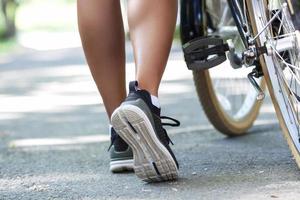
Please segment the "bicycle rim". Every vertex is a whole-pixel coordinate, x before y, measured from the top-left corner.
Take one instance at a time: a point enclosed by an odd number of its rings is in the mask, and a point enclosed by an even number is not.
[[[283,133],[294,156],[299,167],[300,167],[300,146],[299,137],[300,133],[299,124],[299,110],[300,106],[299,97],[300,91],[299,72],[299,44],[296,33],[293,37],[294,30],[295,32],[289,13],[289,9],[285,1],[281,0],[264,1],[260,0],[248,0],[247,3],[250,9],[251,20],[256,34],[261,32],[273,16],[275,16],[276,20],[279,24],[270,23],[270,26],[257,37],[257,45],[266,44],[264,43],[270,44],[270,48],[274,51],[268,55],[264,54],[260,59],[264,74],[269,90]],[[295,48],[282,52],[278,52],[279,44],[275,41],[280,38],[289,37],[293,36],[289,39],[294,39]]]

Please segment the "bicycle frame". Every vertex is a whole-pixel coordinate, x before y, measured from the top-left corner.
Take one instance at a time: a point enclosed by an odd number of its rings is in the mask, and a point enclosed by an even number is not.
[[[249,34],[249,30],[247,20],[245,16],[245,0],[227,0],[230,10],[240,35],[245,47],[248,48],[249,44],[248,45]]]
[[[207,25],[212,28],[211,22],[206,13],[206,0],[181,0],[181,39],[183,43],[185,43],[197,37],[203,36],[206,34],[205,25]],[[231,13],[235,22],[240,35],[246,48],[248,47],[248,31],[247,22],[244,13],[244,8],[243,4],[244,0],[227,0]]]
[[[206,33],[205,26],[206,22],[205,5],[206,1],[204,0],[181,0],[180,4],[181,6],[180,11],[181,17],[181,21],[180,32],[181,40],[183,44],[197,37],[204,36]]]

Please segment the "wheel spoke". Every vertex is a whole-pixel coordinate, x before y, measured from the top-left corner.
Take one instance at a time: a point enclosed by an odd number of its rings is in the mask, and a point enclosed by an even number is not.
[[[258,33],[254,38],[261,39],[262,38],[266,39],[261,42],[262,43],[267,42],[270,46],[273,53],[272,57],[273,59],[275,72],[279,88],[279,92],[275,90],[277,95],[281,95],[284,105],[280,105],[282,110],[286,110],[287,115],[285,119],[288,127],[295,127],[297,131],[298,139],[299,141],[300,135],[299,127],[300,122],[299,117],[299,113],[300,99],[298,91],[298,85],[300,85],[299,69],[299,50],[296,46],[288,50],[279,51],[278,48],[280,49],[279,40],[289,37],[292,39],[293,43],[297,44],[296,33],[291,21],[287,8],[287,5],[281,1],[278,1],[280,9],[269,10],[266,17],[264,8],[267,8],[261,4],[260,0],[257,0],[257,5],[262,5],[258,7],[260,7],[260,13],[259,19],[260,25]],[[300,146],[298,145],[298,150],[300,150]]]

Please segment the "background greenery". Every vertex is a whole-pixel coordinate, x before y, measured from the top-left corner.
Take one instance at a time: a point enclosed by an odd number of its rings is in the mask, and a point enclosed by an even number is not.
[[[15,36],[19,34],[34,32],[59,32],[76,31],[77,27],[76,22],[76,0],[0,0],[1,5],[0,20],[0,53],[4,53],[9,51],[13,49],[19,45]]]
[[[18,46],[18,41],[15,36],[24,34],[28,33],[37,32],[57,33],[62,32],[77,32],[76,13],[76,0],[0,0],[0,4],[1,8],[0,13],[0,54],[8,52]],[[175,39],[178,40],[179,38],[179,29],[177,26],[175,33]],[[297,10],[298,14],[296,17],[300,24],[299,16],[300,5]],[[300,0],[291,0],[295,4],[300,4]]]
[[[19,30],[22,31],[67,31],[73,30],[76,25],[74,19],[76,19],[76,0],[28,0],[20,5],[18,10],[16,23]]]

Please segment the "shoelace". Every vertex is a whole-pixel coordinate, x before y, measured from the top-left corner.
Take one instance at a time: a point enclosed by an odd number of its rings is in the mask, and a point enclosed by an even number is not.
[[[160,116],[161,119],[167,119],[172,121],[176,123],[171,124],[173,123],[166,123],[162,122],[162,125],[165,126],[169,126],[176,127],[180,126],[180,122],[177,120],[173,118],[165,116]]]
[[[180,126],[180,122],[177,120],[173,118],[165,116],[161,116],[160,118],[162,119],[166,119],[174,122],[175,123],[171,123],[161,122],[162,126],[167,126],[176,127]],[[116,133],[111,136],[111,143],[107,151],[109,151],[114,144],[114,143],[118,137],[121,137]],[[167,142],[172,144],[173,146],[174,144],[168,135],[166,130],[163,128],[162,128],[167,139]]]
[[[170,123],[162,122],[162,126],[167,126],[176,127],[180,126],[180,122],[177,120],[173,118],[165,116],[161,116],[160,118],[162,119],[166,119],[174,122],[175,123]],[[174,144],[168,135],[166,130],[163,128],[162,128],[167,139],[167,142],[172,144],[173,146]]]

